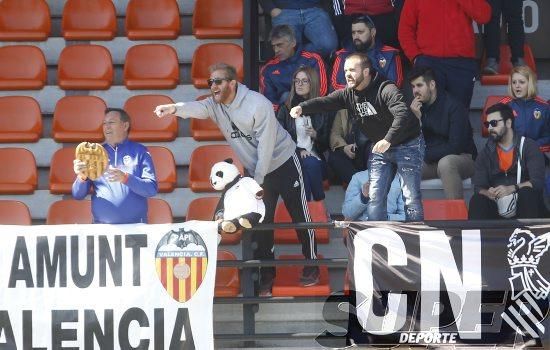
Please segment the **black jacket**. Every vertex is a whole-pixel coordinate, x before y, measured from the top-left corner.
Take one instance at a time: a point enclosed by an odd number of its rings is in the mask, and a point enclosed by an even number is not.
[[[434,163],[446,156],[452,154],[458,155],[464,153],[471,154],[475,160],[477,151],[473,138],[473,132],[469,120],[467,108],[446,93],[439,91],[436,99],[430,106],[423,106],[421,110],[422,130],[426,144],[426,151],[424,161],[427,163]]]

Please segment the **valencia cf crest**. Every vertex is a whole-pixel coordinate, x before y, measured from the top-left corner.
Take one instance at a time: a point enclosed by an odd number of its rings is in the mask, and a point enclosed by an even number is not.
[[[387,62],[385,58],[384,57],[380,57],[382,58],[379,58],[379,66],[382,68],[384,68]]]
[[[156,268],[157,274],[163,286],[170,296],[177,301],[183,303],[191,299],[200,286],[206,274],[208,261],[208,253],[205,243],[198,233],[192,230],[182,228],[178,230],[172,230],[164,235],[158,245],[155,252]]]
[[[539,119],[540,119],[542,114],[541,111],[542,110],[536,109],[535,109],[533,113],[534,118],[538,120]]]

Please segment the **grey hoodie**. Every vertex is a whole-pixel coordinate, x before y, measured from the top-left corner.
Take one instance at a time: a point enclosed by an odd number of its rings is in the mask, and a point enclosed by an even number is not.
[[[296,145],[287,132],[276,119],[271,102],[262,95],[249,89],[245,85],[238,83],[236,97],[230,105],[218,104],[210,97],[200,101],[182,102],[176,104],[176,115],[185,118],[205,119],[209,117],[216,123],[232,148],[236,153],[243,165],[259,184],[263,184],[265,175],[273,171],[279,167],[291,157],[295,151]]]

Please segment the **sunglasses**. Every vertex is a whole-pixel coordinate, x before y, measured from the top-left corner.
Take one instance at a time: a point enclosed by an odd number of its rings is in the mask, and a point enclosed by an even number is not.
[[[495,127],[497,126],[499,121],[503,121],[503,119],[497,119],[499,120],[494,120],[482,122],[486,129],[487,128],[491,127]]]
[[[211,78],[207,80],[208,87],[210,87],[214,84],[219,85],[221,85],[224,80],[229,81],[231,81],[231,79],[227,78],[215,78],[213,79]]]

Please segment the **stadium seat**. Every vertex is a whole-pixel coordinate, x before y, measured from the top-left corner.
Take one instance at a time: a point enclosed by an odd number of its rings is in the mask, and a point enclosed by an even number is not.
[[[173,116],[167,116],[160,119],[154,115],[153,111],[156,106],[162,104],[169,104],[174,102],[170,97],[163,95],[137,95],[129,98],[124,105],[124,110],[131,116],[131,127],[129,137],[131,140],[143,142],[172,141],[177,137],[178,130],[177,117]]]
[[[243,82],[243,51],[241,47],[235,44],[229,43],[207,43],[199,46],[194,52],[192,60],[191,72],[192,84],[197,88],[208,88],[207,80],[210,76],[208,69],[209,66],[218,62],[223,57],[225,63],[235,67],[237,70],[237,77],[239,81]]]
[[[127,37],[131,40],[148,40],[165,39],[163,40],[176,39],[180,31],[180,17],[178,3],[174,0],[130,0],[127,6],[126,13],[126,27]]]
[[[176,166],[173,154],[169,149],[161,146],[148,146],[149,153],[150,153],[153,160],[158,186],[158,192],[172,192],[176,186],[177,179],[176,176]]]
[[[215,288],[215,297],[237,297],[240,292],[240,278],[239,271],[237,267],[217,267],[216,271]],[[217,255],[217,261],[226,260],[237,260],[235,255],[232,252],[224,250],[218,250]]]
[[[512,68],[510,46],[507,44],[501,44],[500,49],[499,73],[495,75],[481,75],[481,85],[504,85],[508,84],[508,80],[509,74]],[[534,57],[531,49],[528,44],[524,44],[524,59],[526,64],[536,73],[536,66]],[[485,67],[486,62],[486,58],[484,54],[482,61],[481,67]]]
[[[236,155],[229,145],[208,145],[196,147],[192,152],[189,165],[189,186],[193,192],[214,192],[209,179],[211,169],[214,164],[229,158],[233,159],[233,163],[237,166],[241,174],[243,174],[243,167]]]
[[[213,120],[209,118],[205,119],[190,118],[190,129],[192,137],[197,141],[213,141],[226,140],[218,127]],[[201,95],[196,100],[201,100],[206,98],[211,95]]]
[[[192,200],[188,205],[186,217],[186,221],[195,220],[206,221],[210,221],[214,218],[215,209],[219,201],[220,197],[200,197]],[[242,233],[241,231],[237,231],[236,233],[232,234],[222,234],[222,239],[220,243],[223,245],[234,245],[239,243],[241,239]]]
[[[35,158],[32,152],[23,148],[0,148],[0,164],[4,164],[0,173],[0,194],[32,194],[37,187],[37,170]]]
[[[50,225],[73,224],[92,224],[93,220],[91,209],[91,200],[81,200],[67,199],[57,201],[51,204],[47,213],[46,224]]]
[[[320,275],[319,282],[317,285],[306,287],[301,286],[299,282],[303,266],[299,265],[280,265],[276,267],[276,276],[273,284],[272,293],[272,297],[284,297],[307,296],[327,296],[331,294],[329,279],[328,268],[325,266],[320,266]],[[278,260],[291,259],[303,259],[303,255],[282,255],[277,258]],[[323,258],[322,255],[318,255],[319,260]]]
[[[488,130],[483,124],[487,119],[487,117],[486,112],[488,108],[499,102],[504,98],[507,96],[488,96],[485,102],[481,115],[481,124],[482,136],[484,137],[488,137],[489,133],[488,134]]]
[[[308,202],[308,206],[312,222],[327,222],[329,221],[326,209],[322,201],[314,201]],[[295,244],[299,243],[295,229],[276,229],[274,235],[275,243],[280,244]],[[275,215],[275,223],[286,223],[293,222],[283,202],[282,201],[277,204]],[[329,243],[329,233],[328,229],[316,229],[316,237],[317,243]]]
[[[32,225],[32,219],[28,207],[22,202],[14,200],[0,200],[0,225]]]
[[[65,96],[58,101],[55,107],[53,119],[52,132],[52,136],[56,142],[81,142],[85,141],[92,142],[102,142],[104,138],[102,126],[106,105],[102,98],[94,96]]]
[[[96,0],[92,1],[86,0],[68,0],[63,7],[62,20],[61,24],[63,37],[67,40],[111,40],[115,37],[117,29],[115,6],[111,0]]]
[[[222,38],[241,38],[243,35],[243,0],[196,0],[193,15],[193,34],[197,39]]]
[[[36,142],[40,139],[42,131],[42,119],[40,107],[38,103],[34,98],[27,96],[6,96],[0,98],[0,142],[5,143],[28,142]]]
[[[75,147],[59,148],[53,155],[50,163],[49,184],[49,189],[52,194],[71,194],[72,190],[72,185],[76,177],[76,176],[73,170],[73,161],[75,158]]]
[[[148,198],[148,224],[161,224],[172,223],[173,221],[172,211],[170,206],[168,202],[158,198]]]
[[[462,199],[451,200],[447,199],[426,199],[422,200],[424,211],[424,220],[468,220],[468,212],[465,201]]]
[[[0,47],[0,90],[41,90],[46,83],[46,61],[43,53],[38,47],[29,45],[18,45],[16,46],[10,46]]]
[[[47,39],[51,29],[50,12],[47,2],[44,0],[4,0],[0,2],[0,41],[42,41]]]
[[[113,81],[113,67],[111,54],[107,48],[99,45],[75,45],[73,46],[66,46],[62,51],[59,57],[58,66],[58,84],[61,89],[70,90],[104,90],[109,89]]]
[[[131,47],[127,52],[124,67],[124,83],[128,89],[132,90],[139,89],[173,89],[178,85],[179,79],[179,65],[176,51],[170,46],[162,44],[144,44]]]

